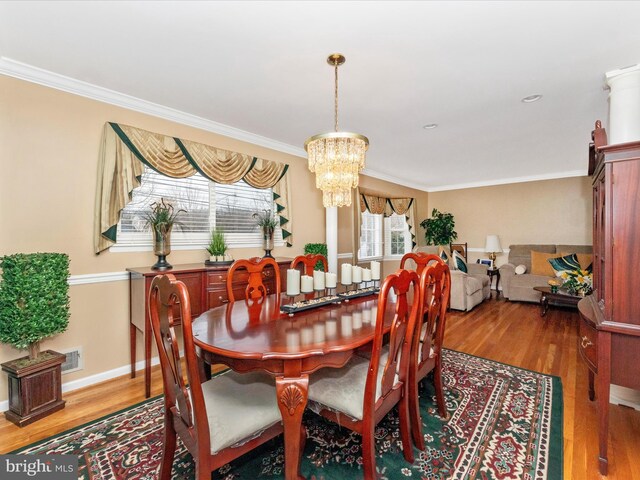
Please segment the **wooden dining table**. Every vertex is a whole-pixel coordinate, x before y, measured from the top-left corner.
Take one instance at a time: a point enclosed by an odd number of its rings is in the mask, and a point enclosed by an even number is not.
[[[281,312],[280,306],[292,301],[286,296],[267,295],[261,303],[252,303],[242,300],[234,302],[206,311],[193,321],[193,332],[195,344],[200,347],[203,360],[210,364],[225,364],[237,372],[266,371],[275,378],[276,396],[283,422],[285,453],[285,479],[290,480],[304,478],[300,472],[301,449],[304,443],[302,418],[308,399],[309,374],[323,367],[338,368],[344,366],[357,349],[370,343],[374,337],[377,308],[377,295],[356,298],[330,305],[298,312],[291,316]],[[389,331],[393,315],[385,314],[385,331]],[[396,306],[390,301],[386,309],[391,310]]]

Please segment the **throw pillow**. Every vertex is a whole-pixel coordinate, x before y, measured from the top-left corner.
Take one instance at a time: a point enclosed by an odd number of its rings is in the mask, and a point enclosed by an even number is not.
[[[548,261],[552,267],[554,271],[556,276],[561,277],[563,272],[571,272],[582,269],[581,268],[576,254],[569,255],[557,258],[550,258]]]
[[[589,253],[574,253],[577,257],[581,270],[586,270],[590,272],[592,271],[592,261],[593,255]],[[567,256],[572,254],[568,252],[562,252],[560,256]]]
[[[453,263],[451,260],[451,256],[447,250],[444,247],[440,246],[439,248],[439,252],[438,254],[443,261],[448,265],[449,265],[450,269],[455,269],[454,261]]]
[[[515,274],[517,275],[521,275],[525,273],[526,273],[526,266],[523,264],[519,265],[515,268]]]
[[[551,265],[547,260],[551,258],[559,257],[559,255],[555,253],[538,252],[531,250],[531,274],[535,275],[548,276],[552,277],[556,275]]]
[[[465,260],[463,256],[457,251],[453,251],[453,263],[455,264],[455,268],[465,273],[469,272],[468,271],[467,265]]]

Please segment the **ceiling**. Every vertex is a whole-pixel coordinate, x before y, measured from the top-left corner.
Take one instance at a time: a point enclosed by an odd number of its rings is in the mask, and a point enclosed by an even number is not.
[[[115,2],[46,2],[0,2],[0,72],[148,112],[302,156],[305,138],[333,129],[333,72],[326,62],[328,54],[341,51],[348,60],[340,69],[340,129],[364,134],[371,139],[365,174],[429,191],[587,174],[587,143],[596,118],[606,121],[608,107],[603,73],[640,62],[640,2]],[[543,94],[541,101],[525,104],[520,99],[531,94]],[[430,131],[421,127],[431,122],[439,125]]]

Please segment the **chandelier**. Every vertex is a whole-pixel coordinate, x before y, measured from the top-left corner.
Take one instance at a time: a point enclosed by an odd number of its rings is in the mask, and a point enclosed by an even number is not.
[[[334,67],[335,72],[334,107],[334,132],[319,134],[306,139],[304,146],[308,154],[309,170],[316,173],[316,187],[323,191],[323,207],[338,207],[351,205],[351,188],[358,187],[359,173],[365,166],[365,153],[368,148],[369,140],[365,136],[355,133],[338,131],[338,67],[345,63],[345,58],[342,54],[334,53],[327,58],[327,62]]]

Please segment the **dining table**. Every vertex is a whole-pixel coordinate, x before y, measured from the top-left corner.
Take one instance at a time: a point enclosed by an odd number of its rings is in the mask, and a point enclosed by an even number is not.
[[[305,439],[305,431],[302,427],[302,419],[308,400],[309,375],[322,367],[339,368],[345,365],[358,349],[365,347],[374,339],[378,294],[354,298],[297,312],[292,315],[281,310],[282,306],[292,304],[293,299],[284,295],[271,294],[258,301],[240,300],[207,310],[193,321],[194,343],[199,347],[202,360],[209,364],[223,364],[240,373],[262,370],[274,377],[277,402],[283,420],[285,458],[285,479],[291,480],[304,478],[300,471],[300,459]],[[385,311],[383,331],[390,331],[393,314]],[[386,310],[394,310],[395,304],[390,301]]]

